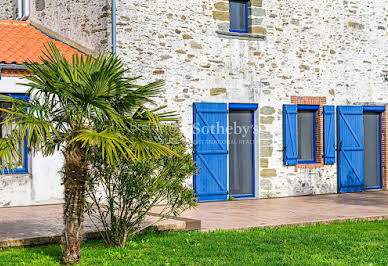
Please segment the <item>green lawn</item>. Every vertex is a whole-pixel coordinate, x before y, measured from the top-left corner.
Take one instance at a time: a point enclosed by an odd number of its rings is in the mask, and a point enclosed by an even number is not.
[[[375,222],[362,222],[287,228],[246,231],[242,232],[228,231],[219,231],[206,233],[190,232],[166,233],[162,234],[154,233],[139,236],[124,249],[116,248],[105,248],[103,241],[90,241],[83,244],[82,257],[82,265],[126,265],[130,264],[143,265],[168,264],[205,265],[249,265],[253,264],[286,265],[298,264],[311,265],[326,265],[330,264],[347,265],[363,264],[376,265],[388,265],[388,221],[379,221]],[[61,263],[61,250],[58,244],[25,248],[12,248],[0,251],[0,265],[56,265]]]

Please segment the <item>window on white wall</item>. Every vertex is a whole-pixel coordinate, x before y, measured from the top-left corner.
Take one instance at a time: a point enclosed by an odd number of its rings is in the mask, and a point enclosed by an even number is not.
[[[315,116],[316,110],[306,110],[298,106],[297,117],[297,133],[298,153],[297,151],[298,157],[298,163],[316,163],[315,154],[315,149],[316,139],[315,135],[316,129]]]
[[[248,1],[246,0],[230,0],[229,3],[230,26],[230,31],[233,32],[248,33]]]
[[[27,145],[26,140],[20,140],[18,147],[18,156],[15,157],[12,163],[13,169],[7,169],[8,165],[1,165],[1,160],[0,162],[1,174],[15,174],[28,173],[28,156]],[[0,110],[0,138],[2,139],[7,138],[11,134],[12,130],[12,125],[5,123],[7,119],[7,113]],[[12,104],[9,102],[0,102],[0,109],[8,109],[12,108]],[[24,98],[27,97],[23,94],[8,94],[7,96],[18,98]]]

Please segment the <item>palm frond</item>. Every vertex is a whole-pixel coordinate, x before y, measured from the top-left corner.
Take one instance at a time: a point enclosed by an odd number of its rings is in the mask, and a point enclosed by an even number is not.
[[[179,118],[176,112],[172,111],[166,112],[159,112],[159,111],[164,109],[168,106],[162,106],[152,110],[150,110],[142,106],[142,107],[138,108],[132,117],[136,122],[140,123],[145,122],[155,124],[160,124],[161,121],[170,121],[170,122],[179,120]]]
[[[164,145],[156,142],[145,139],[139,138],[131,138],[130,142],[130,146],[133,151],[134,151],[135,157],[138,160],[142,160],[152,158],[157,158],[161,156],[173,155],[176,156],[180,157],[180,155],[176,153]]]
[[[20,156],[19,151],[19,143],[14,137],[10,136],[5,138],[0,138],[0,170],[2,173],[6,169],[14,169],[14,162],[18,160]]]
[[[45,150],[46,143],[54,143],[54,137],[58,140],[58,132],[53,125],[53,121],[45,120],[50,116],[49,113],[50,107],[41,105],[38,101],[34,100],[28,101],[28,100],[9,97],[5,96],[0,96],[0,102],[8,102],[12,104],[12,107],[8,109],[4,108],[0,108],[0,111],[6,114],[1,124],[8,124],[13,128],[12,132],[12,136],[19,139],[26,139],[28,147],[33,150]]]
[[[119,160],[120,160],[120,154],[126,158],[135,159],[135,156],[133,152],[127,144],[128,142],[127,138],[118,132],[110,132],[106,130],[100,132],[90,129],[86,129],[82,130],[79,130],[77,135],[69,141],[69,144],[76,143],[80,144],[84,148],[88,150],[92,147],[96,147],[100,149],[102,153],[102,157],[107,160],[108,163],[113,164]]]

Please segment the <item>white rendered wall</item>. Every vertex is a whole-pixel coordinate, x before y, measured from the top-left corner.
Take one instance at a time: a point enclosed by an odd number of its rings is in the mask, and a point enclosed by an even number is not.
[[[5,175],[0,175],[0,206],[14,206],[59,203],[63,201],[63,187],[61,184],[61,176],[59,173],[63,164],[63,156],[58,152],[53,155],[54,156],[44,157],[40,153],[29,156],[29,174]],[[0,81],[0,93],[26,93],[26,87],[17,84],[17,83],[24,82],[22,78],[12,77],[5,77],[3,76]]]

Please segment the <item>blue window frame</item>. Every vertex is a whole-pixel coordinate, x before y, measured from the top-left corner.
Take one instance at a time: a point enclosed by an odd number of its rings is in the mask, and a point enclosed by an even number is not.
[[[244,33],[248,33],[248,0],[230,0],[229,3],[230,25],[230,32]]]
[[[316,113],[319,109],[319,105],[297,105],[297,138],[298,164],[307,164],[316,163]]]
[[[21,141],[20,146],[21,157],[14,167],[14,169],[6,169],[2,170],[1,174],[21,174],[28,173],[28,152],[27,141],[26,139]],[[24,99],[28,100],[29,98],[27,95],[23,94],[1,94],[8,96],[16,98]],[[6,125],[0,125],[0,138],[1,138],[7,134],[7,130],[9,130]],[[9,103],[4,102],[0,102],[2,106],[2,108],[9,108],[11,107]],[[3,121],[3,116],[1,111],[0,114],[0,121]]]

